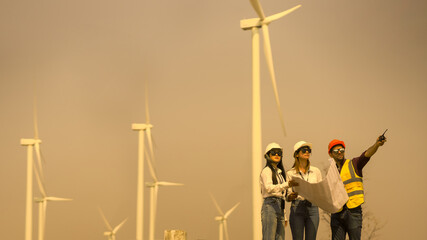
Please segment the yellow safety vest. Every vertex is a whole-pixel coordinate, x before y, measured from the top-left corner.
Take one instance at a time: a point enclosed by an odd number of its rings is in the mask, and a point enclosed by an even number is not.
[[[349,209],[351,209],[360,206],[364,201],[363,178],[357,175],[351,160],[347,159],[343,165],[341,170],[340,175],[345,187],[347,193],[349,197],[349,199],[346,204]]]

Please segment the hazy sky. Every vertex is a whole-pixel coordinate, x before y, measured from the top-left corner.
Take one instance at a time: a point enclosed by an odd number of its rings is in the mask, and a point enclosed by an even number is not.
[[[164,229],[181,229],[187,231],[189,239],[218,239],[217,213],[209,196],[211,191],[225,212],[238,202],[242,203],[229,218],[230,239],[250,239],[252,235],[251,184],[251,32],[240,30],[240,19],[257,17],[248,0],[114,1],[110,0],[40,1],[13,1],[1,0],[0,5],[0,121],[1,145],[0,186],[2,190],[0,219],[1,239],[24,239],[25,216],[26,148],[20,145],[20,138],[33,138],[32,112],[34,81],[36,85],[39,129],[45,163],[46,187],[50,195],[73,198],[73,202],[48,204],[46,240],[103,239],[104,224],[96,208],[100,205],[112,226],[129,217],[116,239],[135,239],[136,200],[137,132],[131,131],[131,124],[145,122],[144,81],[148,81],[151,118],[155,142],[156,170],[160,180],[185,183],[183,187],[162,188],[159,193],[156,238],[163,239]],[[334,138],[345,140],[347,147],[346,157],[359,156],[387,128],[388,141],[365,167],[366,207],[385,227],[380,231],[381,239],[427,239],[425,196],[427,177],[423,172],[427,165],[424,152],[427,130],[427,2],[422,0],[369,1],[317,0],[260,0],[267,16],[303,4],[299,10],[270,25],[270,35],[281,103],[288,133],[287,138],[282,135],[271,86],[264,59],[261,55],[263,149],[271,141],[279,142],[285,150],[285,168],[292,167],[292,148],[297,141],[305,140],[313,143],[312,165],[322,168],[327,164],[327,143]],[[329,228],[322,221],[318,239],[325,239]],[[145,229],[148,235],[148,190],[146,190]],[[34,205],[34,223],[36,227],[37,209]],[[286,239],[292,238],[288,227]],[[34,196],[40,195],[34,185]],[[144,179],[151,181],[147,171]]]

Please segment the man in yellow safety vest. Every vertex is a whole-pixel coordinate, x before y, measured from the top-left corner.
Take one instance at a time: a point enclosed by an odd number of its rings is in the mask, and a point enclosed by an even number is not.
[[[383,134],[382,136],[378,137],[375,143],[359,156],[350,160],[345,158],[345,142],[335,139],[330,142],[328,146],[329,155],[335,160],[347,193],[349,197],[349,199],[340,212],[331,214],[331,220],[332,240],[345,240],[347,232],[350,240],[361,240],[362,218],[362,210],[361,206],[364,202],[364,194],[362,169],[376,152],[380,146],[384,145],[386,139]]]

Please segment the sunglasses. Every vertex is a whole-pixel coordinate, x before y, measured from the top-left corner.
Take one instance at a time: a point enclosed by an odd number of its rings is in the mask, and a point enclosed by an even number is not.
[[[276,156],[274,155],[282,156],[282,151],[280,150],[272,150],[268,153],[272,156]]]
[[[299,151],[303,152],[301,153],[307,153],[305,152],[311,153],[311,149],[307,147],[303,147],[305,148],[301,148]]]
[[[345,149],[343,148],[338,149],[332,150],[332,151],[334,154],[343,153],[345,152]]]

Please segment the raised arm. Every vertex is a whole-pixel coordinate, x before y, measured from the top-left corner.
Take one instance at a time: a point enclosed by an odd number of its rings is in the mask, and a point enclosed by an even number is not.
[[[379,137],[378,137],[375,143],[370,147],[366,150],[365,155],[365,156],[369,158],[375,154],[380,146],[383,146],[384,144],[387,140],[385,137],[382,139]]]

